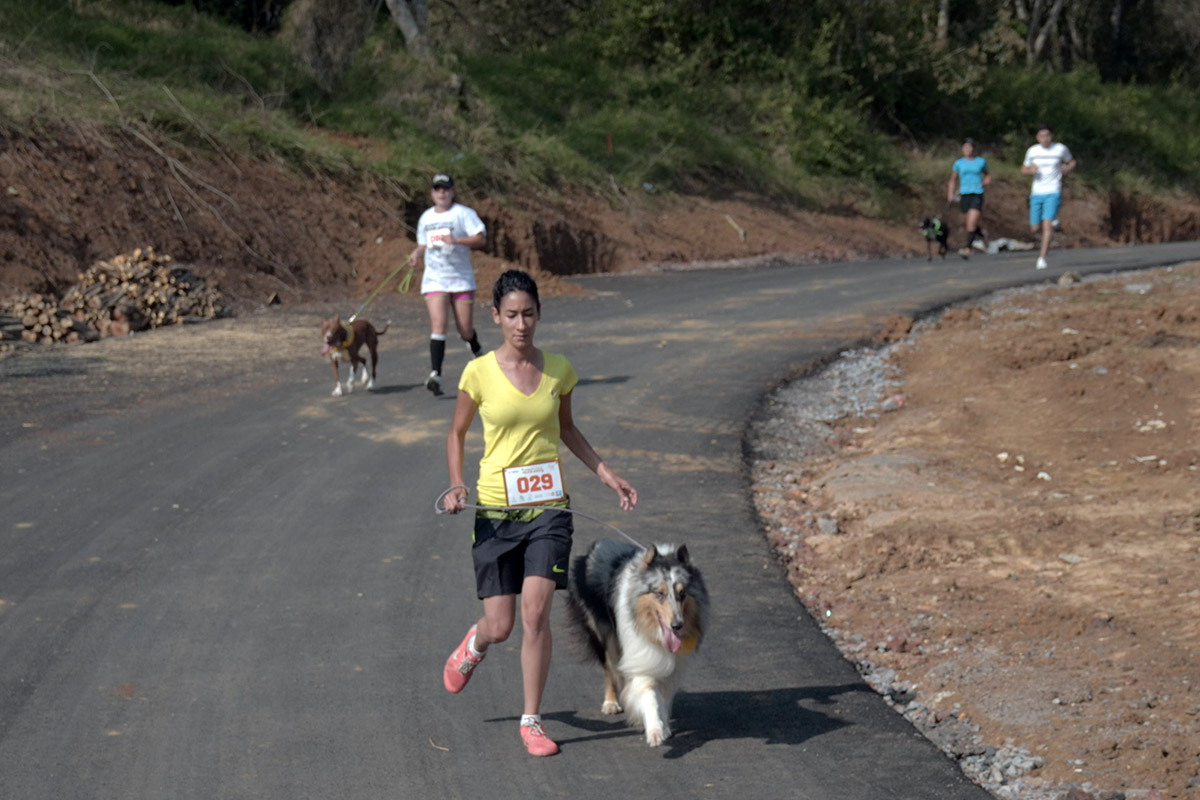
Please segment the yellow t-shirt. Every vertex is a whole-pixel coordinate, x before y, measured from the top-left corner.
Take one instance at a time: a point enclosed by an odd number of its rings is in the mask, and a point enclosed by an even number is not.
[[[485,447],[477,485],[477,496],[481,505],[502,506],[507,504],[503,472],[506,467],[533,464],[557,459],[559,455],[560,428],[558,415],[560,397],[570,392],[579,381],[574,369],[564,356],[543,351],[543,374],[539,385],[532,395],[525,395],[515,387],[501,369],[493,351],[469,362],[461,375],[459,389],[467,393],[478,407],[483,426]]]

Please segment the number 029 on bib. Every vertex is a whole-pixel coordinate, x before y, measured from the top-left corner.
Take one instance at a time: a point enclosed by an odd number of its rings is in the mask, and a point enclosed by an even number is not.
[[[504,470],[505,485],[507,504],[511,506],[532,505],[565,499],[559,461],[555,460],[527,465],[509,467]]]

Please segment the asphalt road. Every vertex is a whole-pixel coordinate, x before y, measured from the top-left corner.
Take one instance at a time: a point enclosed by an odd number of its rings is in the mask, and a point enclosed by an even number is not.
[[[1088,273],[1200,260],[1200,244],[1056,252],[1052,270],[1037,273],[1028,254],[930,263],[920,260],[694,271],[586,279],[593,297],[546,300],[538,344],[568,355],[582,378],[573,401],[580,426],[609,463],[638,486],[642,500],[636,512],[621,515],[610,492],[574,460],[564,471],[577,508],[610,520],[641,541],[686,541],[715,599],[713,624],[675,705],[674,738],[657,750],[600,710],[599,668],[579,662],[560,635],[543,710],[548,730],[563,748],[553,759],[526,756],[516,733],[521,699],[517,638],[495,648],[463,694],[451,697],[441,686],[441,663],[479,611],[469,566],[470,519],[433,516],[431,503],[446,484],[443,442],[453,403],[432,398],[408,375],[381,373],[381,392],[330,399],[312,358],[280,364],[277,379],[178,399],[171,405],[82,417],[30,433],[7,423],[0,430],[0,794],[5,800],[179,798],[682,798],[947,799],[988,797],[871,691],[806,617],[754,520],[743,467],[743,430],[767,389],[868,335],[891,313],[917,313],[996,288],[1052,278],[1068,268]],[[425,343],[416,336],[390,358],[420,364]],[[580,520],[577,549],[606,534],[604,528]],[[461,350],[448,358],[452,380],[463,364]],[[481,448],[477,426],[468,443],[472,462]],[[498,337],[483,323],[485,346]]]

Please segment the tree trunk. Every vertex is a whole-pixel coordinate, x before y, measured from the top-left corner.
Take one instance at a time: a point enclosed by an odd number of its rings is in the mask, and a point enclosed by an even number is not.
[[[1017,18],[1027,25],[1026,43],[1027,51],[1027,66],[1032,67],[1039,61],[1045,49],[1050,33],[1055,30],[1064,5],[1065,0],[1014,0],[1012,4]]]
[[[936,28],[936,41],[944,45],[948,40],[948,36],[950,20],[949,6],[950,0],[939,0]]]
[[[429,51],[426,33],[428,21],[428,5],[427,0],[385,0],[392,18],[399,28],[404,38],[407,49],[415,55],[426,55]]]

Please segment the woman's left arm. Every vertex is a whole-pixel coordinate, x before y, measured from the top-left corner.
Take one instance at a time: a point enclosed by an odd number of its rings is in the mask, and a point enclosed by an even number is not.
[[[559,412],[560,436],[564,444],[590,469],[595,472],[602,482],[614,490],[618,495],[621,509],[628,511],[636,506],[638,495],[636,489],[607,466],[574,423],[571,408],[571,392],[560,396]]]

